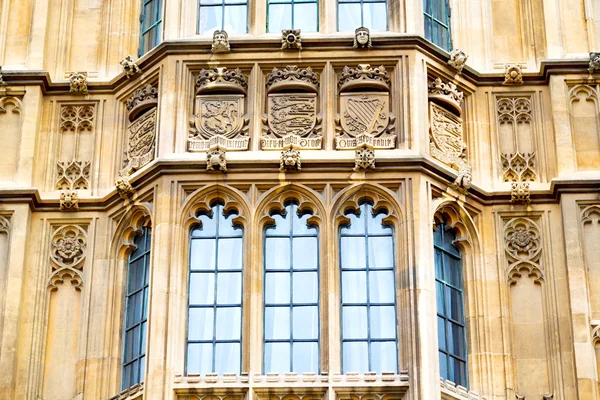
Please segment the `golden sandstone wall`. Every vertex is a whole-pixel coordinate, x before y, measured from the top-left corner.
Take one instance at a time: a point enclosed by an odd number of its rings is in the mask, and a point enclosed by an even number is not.
[[[600,399],[600,77],[597,64],[590,62],[590,52],[599,50],[599,2],[578,0],[538,0],[451,1],[453,46],[469,54],[464,70],[448,64],[451,55],[423,39],[422,1],[389,1],[389,32],[372,32],[372,48],[353,48],[353,36],[336,32],[335,1],[319,2],[320,33],[302,35],[302,49],[281,49],[281,35],[265,33],[265,2],[249,1],[249,35],[230,36],[231,52],[211,52],[212,37],[196,36],[197,2],[165,1],[161,44],[135,62],[141,71],[127,77],[119,61],[138,52],[140,1],[117,0],[0,0],[0,138],[0,399],[195,399],[213,395],[221,399],[262,398],[391,399]],[[290,199],[315,214],[320,234],[322,315],[320,375],[262,376],[262,233],[269,214]],[[341,375],[339,311],[338,230],[345,211],[366,199],[387,211],[394,226],[398,309],[399,374]],[[185,376],[188,234],[198,210],[208,209],[217,200],[240,213],[244,228],[244,332],[241,376]],[[457,232],[464,268],[469,381],[469,390],[440,380],[437,344],[433,225],[442,218]],[[201,71],[224,67],[247,76],[246,88],[239,97],[247,120],[248,150],[213,153],[188,151],[199,135],[193,129],[202,90],[196,83]],[[125,269],[133,238],[144,224],[153,227],[146,374],[144,384],[121,392]],[[310,68],[318,77],[312,93],[321,128],[307,134],[321,141],[317,149],[294,145],[287,154],[275,145],[270,151],[263,140],[269,117],[269,73],[289,67]],[[343,107],[340,79],[357,79],[361,71],[343,72],[362,64],[385,67],[386,89],[376,93],[388,102],[390,116],[380,133],[391,145],[339,148],[336,121]],[[154,111],[131,121],[131,108],[147,100]],[[131,141],[141,135],[146,143]]]

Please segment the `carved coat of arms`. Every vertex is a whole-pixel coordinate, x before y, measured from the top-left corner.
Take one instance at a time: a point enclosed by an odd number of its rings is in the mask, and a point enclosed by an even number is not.
[[[156,107],[152,109],[136,119],[128,128],[128,144],[124,161],[124,166],[132,171],[138,170],[154,158],[155,140],[156,114]]]
[[[456,169],[464,162],[466,146],[463,141],[462,122],[459,117],[434,103],[430,102],[430,150],[433,157],[447,164]]]

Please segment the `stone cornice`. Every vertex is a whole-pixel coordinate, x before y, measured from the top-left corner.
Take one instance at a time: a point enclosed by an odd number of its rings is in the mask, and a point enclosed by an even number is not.
[[[138,67],[147,72],[167,56],[188,54],[192,55],[205,54],[207,61],[219,56],[235,62],[235,54],[261,53],[272,54],[272,60],[268,58],[263,59],[264,62],[293,63],[298,61],[298,54],[291,52],[283,53],[279,51],[280,37],[255,37],[250,36],[231,39],[231,52],[220,55],[216,55],[211,52],[212,39],[189,39],[163,42],[138,60]],[[450,58],[449,54],[420,36],[392,33],[387,33],[386,36],[374,37],[377,51],[383,52],[393,50],[394,56],[382,54],[375,57],[378,63],[386,59],[398,59],[398,50],[418,50],[444,66]],[[589,75],[589,58],[574,59],[542,60],[539,71],[523,73],[523,85],[539,85],[548,84],[550,75],[578,74]],[[44,70],[17,71],[13,70],[3,70],[3,78],[8,86],[40,86],[45,94],[68,95],[70,89],[69,80],[52,81],[48,72]],[[309,52],[314,52],[310,58],[315,62],[331,60],[332,51],[352,51],[352,38],[322,34],[303,38],[303,61],[307,61],[306,56]],[[136,81],[127,78],[124,72],[109,81],[92,80],[88,82],[88,91],[90,95],[99,94],[111,94]],[[478,86],[491,85],[496,87],[504,83],[504,70],[493,73],[480,73],[467,65],[462,71],[462,78]],[[447,71],[453,75],[454,71]]]

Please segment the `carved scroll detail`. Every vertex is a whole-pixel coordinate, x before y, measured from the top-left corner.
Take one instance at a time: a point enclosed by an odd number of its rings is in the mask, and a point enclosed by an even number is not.
[[[87,233],[85,229],[78,225],[64,225],[57,228],[53,233],[51,241],[50,259],[52,263],[52,272],[49,279],[48,288],[51,290],[57,290],[56,283],[63,283],[66,279],[70,280],[77,290],[81,290],[83,283],[82,270],[86,254],[87,240]]]
[[[536,283],[543,281],[543,272],[539,264],[542,246],[540,230],[538,226],[532,219],[523,217],[517,217],[509,220],[504,226],[504,242],[505,250],[509,263],[507,271],[509,284],[514,284],[524,273],[533,278]]]

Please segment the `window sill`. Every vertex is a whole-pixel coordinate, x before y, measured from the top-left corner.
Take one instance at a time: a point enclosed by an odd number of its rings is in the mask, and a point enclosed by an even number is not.
[[[326,374],[306,373],[302,374],[292,373],[287,373],[281,374],[277,373],[257,374],[250,376],[243,374],[239,376],[235,374],[227,374],[219,375],[215,373],[207,374],[203,375],[199,374],[190,374],[186,376],[180,373],[175,374],[173,382],[177,385],[199,384],[203,386],[207,385],[226,386],[237,386],[244,387],[252,381],[253,386],[260,384],[291,384],[326,385],[330,384],[342,386],[348,384],[395,385],[408,385],[408,374],[403,372],[397,374],[390,372],[384,372],[379,375],[373,372],[368,372],[362,375],[350,372],[346,374],[335,374],[331,375]]]
[[[139,384],[134,385],[129,388],[122,391],[117,395],[109,399],[111,400],[123,400],[128,399],[126,400],[142,399],[143,395],[144,385],[144,381]]]
[[[470,391],[466,388],[462,386],[458,386],[453,382],[440,378],[441,390],[441,400],[485,400],[480,394],[476,392]]]

